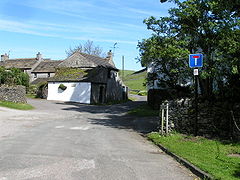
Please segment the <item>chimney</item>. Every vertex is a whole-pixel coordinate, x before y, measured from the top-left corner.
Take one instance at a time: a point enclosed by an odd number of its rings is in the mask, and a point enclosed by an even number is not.
[[[9,59],[9,55],[6,53],[3,55],[1,55],[1,61],[4,61]]]
[[[113,59],[113,54],[111,50],[109,50],[109,52],[107,54],[107,59],[110,61],[114,60]]]
[[[107,54],[106,61],[107,59],[109,63],[115,67],[115,65],[113,61],[113,54],[111,50],[109,50],[109,52]]]
[[[36,54],[36,59],[40,61],[40,60],[44,59],[42,57],[42,55],[39,51],[37,55]]]

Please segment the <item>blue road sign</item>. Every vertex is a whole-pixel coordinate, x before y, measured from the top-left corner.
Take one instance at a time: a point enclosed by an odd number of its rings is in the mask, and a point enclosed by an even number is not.
[[[192,68],[203,67],[203,54],[190,54],[189,57],[189,67]]]

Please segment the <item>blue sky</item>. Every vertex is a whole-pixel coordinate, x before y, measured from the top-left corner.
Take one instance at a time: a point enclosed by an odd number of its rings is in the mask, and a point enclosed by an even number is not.
[[[141,69],[141,65],[135,59],[139,54],[136,48],[139,41],[150,36],[151,32],[147,30],[143,22],[144,19],[150,16],[158,17],[167,15],[168,10],[172,5],[168,3],[161,4],[158,0],[90,0],[86,1],[80,0],[0,0],[0,52],[1,54],[10,52],[10,58],[34,57],[37,52],[41,52],[45,58],[50,58],[56,60],[65,59],[66,55],[65,50],[70,47],[74,47],[80,43],[84,43],[88,40],[92,40],[94,44],[102,47],[104,52],[112,49],[114,43],[117,42],[117,47],[115,51],[114,61],[117,67],[121,69],[121,59],[124,54],[125,58],[125,69],[133,70],[137,70]]]

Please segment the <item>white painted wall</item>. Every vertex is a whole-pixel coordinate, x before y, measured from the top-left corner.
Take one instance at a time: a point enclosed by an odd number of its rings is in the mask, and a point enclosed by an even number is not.
[[[77,83],[71,82],[48,82],[48,95],[47,100],[53,100],[66,101],[83,103],[90,104],[91,90],[91,83],[85,82],[75,82]],[[58,88],[60,84],[66,85],[67,89],[63,91],[62,90]]]

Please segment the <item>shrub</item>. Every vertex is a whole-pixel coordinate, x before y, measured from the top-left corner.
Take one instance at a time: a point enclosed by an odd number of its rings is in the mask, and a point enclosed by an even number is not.
[[[15,85],[21,85],[25,86],[28,91],[29,83],[29,78],[28,74],[25,73],[20,70],[21,69],[15,68],[11,68],[7,70],[5,67],[0,67],[0,84]]]
[[[65,90],[68,88],[63,84],[60,84],[58,88],[59,88],[64,91]]]
[[[46,99],[47,97],[47,91],[48,85],[47,81],[43,81],[45,82],[42,82],[38,84],[37,85],[37,92],[36,97]]]

